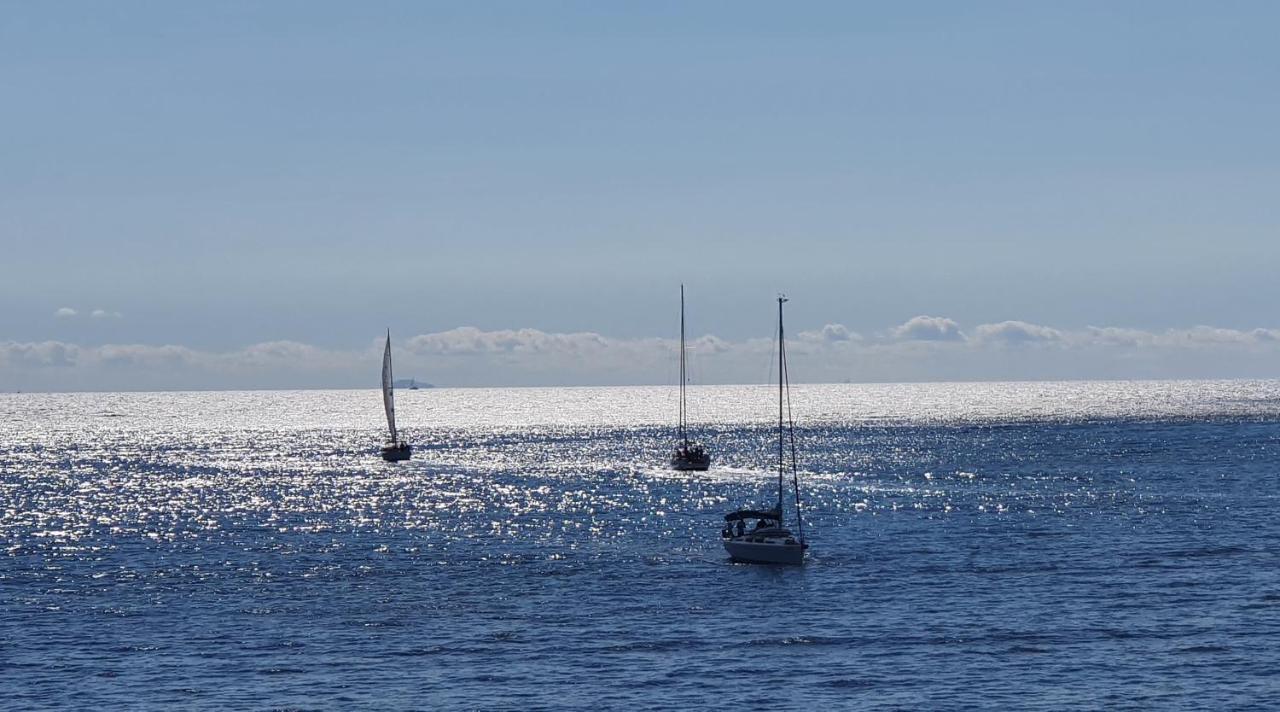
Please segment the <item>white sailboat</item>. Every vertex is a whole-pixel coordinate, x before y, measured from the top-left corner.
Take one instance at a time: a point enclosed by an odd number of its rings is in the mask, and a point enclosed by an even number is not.
[[[390,334],[388,328],[382,366],[382,391],[384,407],[390,436],[390,440],[381,447],[381,457],[387,461],[397,461],[408,460],[411,456],[411,448],[407,443],[400,441],[395,421],[394,392],[393,383]]]
[[[679,354],[680,375],[678,444],[671,458],[671,468],[680,471],[706,471],[710,464],[710,455],[701,444],[689,440],[687,430],[687,402],[686,398],[687,374],[684,299],[684,288],[681,284],[680,356]]]
[[[789,380],[787,371],[783,322],[783,304],[788,300],[783,296],[778,296],[778,367],[779,371],[778,412],[778,488],[776,506],[773,510],[740,510],[726,515],[722,537],[725,548],[733,560],[742,562],[802,565],[808,546],[804,538],[796,464],[794,425],[790,417]],[[797,534],[784,527],[783,512],[784,477],[789,465],[795,495]],[[788,438],[790,442],[790,463],[786,459]],[[786,418],[784,422],[784,403]],[[748,522],[754,522],[750,528]]]

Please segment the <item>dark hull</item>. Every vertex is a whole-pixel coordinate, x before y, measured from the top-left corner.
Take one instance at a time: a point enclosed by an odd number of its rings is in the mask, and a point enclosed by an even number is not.
[[[391,462],[407,460],[411,458],[411,447],[405,443],[398,445],[385,445],[381,450],[381,457],[386,461]]]
[[[677,454],[672,456],[671,463],[672,469],[679,471],[704,471],[708,470],[711,462],[711,457],[707,454],[700,456],[693,455],[685,456]]]

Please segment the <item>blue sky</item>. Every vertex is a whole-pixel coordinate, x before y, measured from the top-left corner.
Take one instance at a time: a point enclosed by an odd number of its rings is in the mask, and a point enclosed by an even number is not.
[[[793,295],[793,328],[817,333],[828,323],[886,343],[915,316],[944,317],[971,337],[980,325],[1016,321],[1073,334],[1114,327],[1157,335],[1204,326],[1249,334],[1280,325],[1280,239],[1279,49],[1274,39],[1280,8],[1270,3],[814,3],[798,7],[767,3],[128,3],[9,3],[0,14],[0,240],[0,337],[11,356],[0,364],[0,389],[68,382],[67,373],[34,375],[16,355],[53,342],[81,353],[107,346],[173,347],[223,356],[280,341],[359,358],[385,325],[408,338],[472,327],[484,333],[592,334],[633,343],[675,335],[674,297],[680,281],[690,285],[692,330],[738,344],[770,335],[770,298],[780,288]],[[848,364],[813,365],[875,378],[989,377],[950,371],[946,359],[908,371],[868,370],[869,352]],[[1241,368],[1214,352],[1173,375],[1280,375],[1262,356]],[[460,383],[529,381],[479,361],[453,375]],[[272,385],[275,376],[193,376],[194,386]],[[1080,375],[1126,376],[1123,353]],[[318,386],[362,382],[353,370],[316,377]],[[614,373],[618,382],[660,381],[625,364]],[[1018,377],[1056,376],[1049,362]],[[115,386],[145,385],[138,375],[119,374]],[[545,379],[574,382],[567,368]]]

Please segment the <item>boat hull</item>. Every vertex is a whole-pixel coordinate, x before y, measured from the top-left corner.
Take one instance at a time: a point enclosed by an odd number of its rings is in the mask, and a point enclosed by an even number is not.
[[[696,456],[682,456],[678,454],[672,457],[670,464],[672,469],[679,471],[704,471],[708,470],[711,462],[710,456],[705,454],[700,457]]]
[[[383,446],[381,450],[381,458],[389,462],[403,461],[411,458],[411,446],[402,443],[398,445],[390,444]]]
[[[790,565],[800,565],[804,563],[805,546],[799,542],[767,541],[752,541],[750,536],[725,539],[723,543],[726,550],[735,562]]]

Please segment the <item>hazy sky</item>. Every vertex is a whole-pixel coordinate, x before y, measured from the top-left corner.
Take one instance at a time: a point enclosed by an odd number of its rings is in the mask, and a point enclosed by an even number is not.
[[[1273,328],[1280,327],[1280,43],[1280,5],[1267,2],[877,3],[325,3],[9,2],[0,9],[0,389],[363,385],[377,379],[375,339],[387,325],[404,343],[405,375],[460,384],[664,382],[680,282],[689,285],[692,333],[717,337],[702,353],[703,381],[756,380],[757,338],[768,348],[774,292],[791,294],[791,328],[814,334],[803,380],[1280,375]]]

